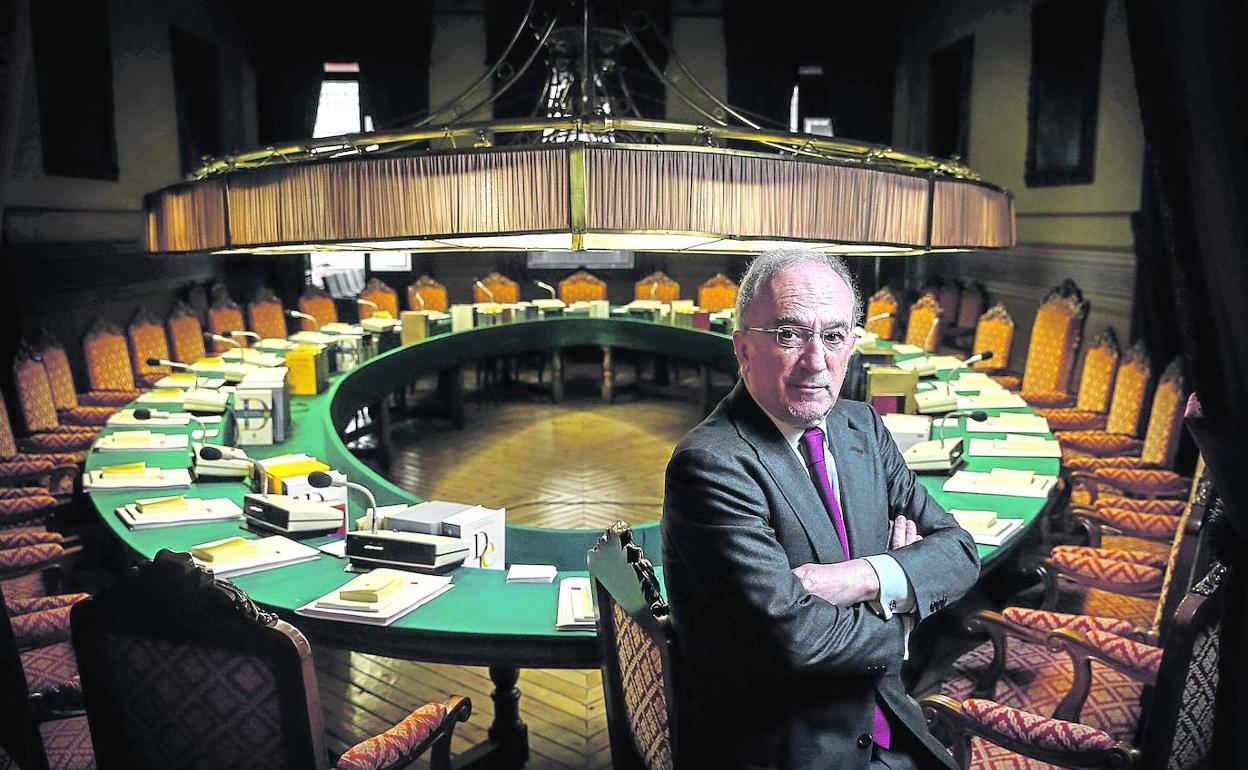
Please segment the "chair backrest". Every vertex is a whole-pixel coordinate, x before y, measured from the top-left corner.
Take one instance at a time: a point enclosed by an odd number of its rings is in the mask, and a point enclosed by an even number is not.
[[[264,339],[285,339],[289,334],[286,321],[285,310],[279,298],[267,287],[260,287],[247,307],[247,312],[250,330],[257,334]]]
[[[83,347],[88,369],[88,378],[91,390],[133,390],[135,386],[133,370],[131,366],[129,350],[125,338],[117,327],[102,319],[97,319],[84,337]]]
[[[315,318],[318,326],[339,322],[337,308],[331,294],[320,287],[309,285],[304,288],[298,301],[300,311]],[[305,331],[313,331],[313,324],[305,319],[301,319],[301,329]]]
[[[880,289],[869,298],[867,305],[865,327],[866,331],[874,333],[882,340],[891,340],[896,330],[896,318],[898,307],[898,300],[890,288],[886,286]]]
[[[1095,337],[1085,352],[1076,405],[1076,409],[1104,413],[1108,408],[1121,354],[1116,336],[1112,328],[1108,328]]]
[[[480,286],[473,285],[474,302],[481,303],[496,303],[507,304],[519,302],[519,284],[506,276],[494,271],[480,281],[488,291],[483,291]]]
[[[4,400],[2,392],[0,395],[0,461],[8,461],[18,455],[18,448],[10,420],[7,405]]]
[[[1021,391],[1029,393],[1051,393],[1067,391],[1088,309],[1088,305],[1072,282],[1068,280],[1048,294],[1041,304],[1033,324],[1022,380]]]
[[[133,370],[138,380],[145,383],[153,382],[170,373],[169,368],[164,366],[151,366],[146,363],[149,358],[170,359],[170,352],[165,330],[159,320],[146,309],[139,309],[131,321],[127,329],[132,357]]]
[[[1151,365],[1142,341],[1137,341],[1128,351],[1119,366],[1105,428],[1108,432],[1134,436],[1138,434],[1141,417],[1152,374]]]
[[[31,711],[30,692],[18,644],[11,623],[8,612],[2,611],[5,605],[4,591],[0,582],[0,712],[5,715],[0,721],[0,743],[20,768],[48,768],[48,761],[38,729],[38,724]]]
[[[263,757],[265,768],[326,768],[321,711],[309,643],[295,627],[260,609],[240,589],[194,566],[188,555],[161,550],[153,561],[138,566],[105,592],[76,604],[71,613],[71,629],[98,768],[230,767],[243,758]]]
[[[957,318],[962,291],[961,283],[952,279],[944,282],[937,294],[942,311],[940,322],[940,331],[942,335],[948,330],[954,328]]]
[[[988,306],[988,299],[986,290],[981,282],[975,281],[963,286],[958,305],[956,322],[956,326],[960,329],[971,329],[977,326],[978,320]]]
[[[558,290],[560,300],[569,305],[579,301],[594,301],[607,299],[607,287],[605,282],[582,268],[559,281]]]
[[[1173,770],[1192,770],[1208,767],[1213,740],[1215,704],[1219,682],[1221,632],[1227,586],[1232,580],[1229,567],[1215,559],[1205,576],[1190,589],[1179,606],[1166,642],[1150,704],[1140,731],[1140,766]]]
[[[409,285],[407,290],[408,300],[408,309],[413,310],[423,310],[445,312],[449,309],[449,295],[445,286],[428,275],[422,275],[416,281]]]
[[[975,334],[971,350],[972,355],[991,350],[993,358],[977,362],[971,365],[973,369],[981,371],[999,370],[1007,368],[1011,352],[1015,329],[1014,321],[1003,304],[997,304],[979,317],[975,327]]]
[[[42,361],[49,380],[56,409],[67,409],[79,406],[75,382],[66,352],[62,346],[49,335],[44,335],[36,344],[36,354]]]
[[[911,307],[904,340],[906,344],[917,346],[928,352],[934,352],[939,338],[939,331],[942,313],[941,305],[935,294],[927,293],[922,296]]]
[[[399,313],[397,292],[387,284],[375,277],[369,279],[362,291],[358,294],[358,298],[376,304],[378,310],[388,312],[392,318],[399,318]],[[371,317],[375,312],[372,307],[365,305],[359,305],[360,320]]]
[[[204,357],[206,353],[201,322],[198,316],[191,307],[184,303],[179,302],[174,308],[167,321],[167,327],[172,346],[173,358],[180,362],[190,364]]]
[[[208,293],[203,283],[194,283],[187,289],[185,297],[185,303],[200,322],[201,326],[207,322],[207,314],[210,304],[208,297]]]
[[[1168,468],[1173,464],[1180,437],[1186,394],[1180,359],[1175,359],[1164,370],[1154,390],[1153,400],[1140,458],[1147,463],[1161,467]]]
[[[675,699],[673,684],[673,648],[667,603],[663,600],[653,566],[633,540],[630,525],[620,521],[608,529],[589,553],[588,561],[597,613],[597,628],[602,661],[604,696],[614,767],[642,767],[652,770],[670,769],[673,765]]]
[[[245,330],[245,326],[242,312],[237,304],[229,297],[220,292],[208,310],[208,324],[210,333],[229,337],[229,332]],[[213,341],[212,352],[220,353],[233,347],[223,342]],[[235,340],[242,346],[246,347],[248,343],[247,337],[239,337]]]
[[[697,305],[704,310],[715,312],[735,307],[738,288],[737,284],[721,273],[717,273],[699,286],[698,292]]]
[[[23,420],[27,432],[46,431],[56,429],[60,425],[49,380],[42,361],[36,359],[33,351],[23,348],[18,353],[14,361],[14,379]]]
[[[661,271],[657,271],[645,277],[635,284],[635,299],[644,300],[654,300],[664,303],[670,303],[680,298],[680,284]]]

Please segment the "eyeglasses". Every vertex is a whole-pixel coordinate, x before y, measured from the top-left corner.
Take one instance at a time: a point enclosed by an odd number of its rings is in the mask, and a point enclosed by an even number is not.
[[[745,327],[746,330],[774,334],[777,343],[780,347],[789,349],[804,348],[817,334],[827,352],[839,352],[853,344],[857,337],[856,333],[846,331],[840,328],[831,328],[818,332],[809,327],[794,325],[786,325],[773,328]]]

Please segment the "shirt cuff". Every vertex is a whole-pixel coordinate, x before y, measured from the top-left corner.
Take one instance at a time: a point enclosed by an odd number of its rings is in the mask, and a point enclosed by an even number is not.
[[[890,619],[894,614],[903,614],[911,612],[915,606],[915,597],[913,589],[903,569],[891,555],[884,554],[863,557],[876,573],[880,586],[880,593],[876,600],[868,602],[869,606],[886,620]]]

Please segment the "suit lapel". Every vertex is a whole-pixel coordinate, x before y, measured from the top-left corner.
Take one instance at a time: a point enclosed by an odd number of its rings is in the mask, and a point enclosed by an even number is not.
[[[838,491],[850,546],[851,557],[858,556],[866,544],[863,537],[870,532],[869,525],[861,516],[870,509],[864,496],[870,493],[864,477],[864,470],[869,468],[866,437],[860,430],[850,425],[839,401],[827,418],[827,432],[830,450],[836,463],[837,474],[840,487]]]
[[[757,452],[762,464],[793,511],[806,533],[818,562],[829,563],[844,561],[842,548],[825,506],[804,464],[774,425],[745,389],[742,382],[738,382],[731,396],[731,408],[739,433]]]

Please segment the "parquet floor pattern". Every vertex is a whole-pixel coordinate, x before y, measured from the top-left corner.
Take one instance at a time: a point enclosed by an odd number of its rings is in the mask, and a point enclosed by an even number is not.
[[[661,509],[664,467],[677,440],[699,419],[694,403],[668,400],[633,400],[627,395],[611,406],[572,388],[563,404],[555,405],[534,398],[469,400],[466,425],[461,432],[443,421],[423,420],[394,426],[394,459],[388,473],[391,480],[423,498],[478,502],[494,507],[506,506],[509,522],[557,527],[600,528],[622,519],[632,522],[654,521]],[[472,698],[473,718],[456,728],[453,756],[484,740],[493,715],[492,685],[485,668],[419,663],[317,647],[314,651],[330,751],[341,752],[359,740],[386,730],[418,705],[456,693]],[[521,716],[529,730],[530,758],[527,768],[609,768],[610,753],[598,670],[522,670],[519,683]]]

